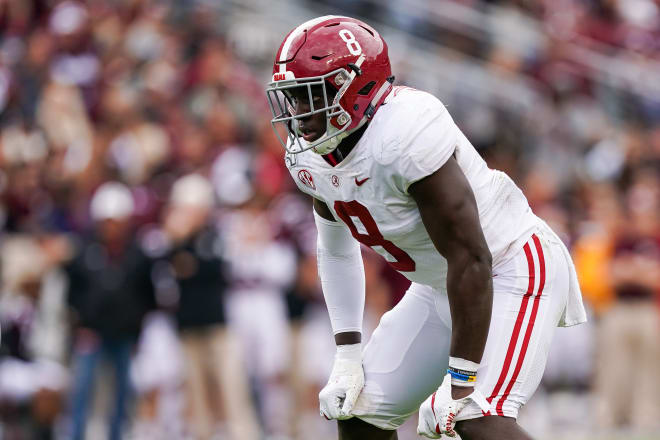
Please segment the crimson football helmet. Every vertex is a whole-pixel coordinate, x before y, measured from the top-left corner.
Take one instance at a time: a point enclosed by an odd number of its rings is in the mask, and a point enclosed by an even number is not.
[[[391,67],[386,43],[373,28],[360,20],[341,16],[323,16],[305,22],[290,32],[279,47],[274,65],[272,79],[267,89],[268,100],[274,117],[271,122],[280,141],[288,152],[294,154],[310,149],[320,154],[328,154],[338,146],[342,139],[362,126],[373,117],[392,87]],[[299,121],[322,111],[326,116],[326,132],[317,139],[308,143],[303,137],[299,127]],[[308,97],[310,112],[295,114],[295,95]],[[277,124],[284,124],[287,129],[287,142],[283,139],[277,129]],[[312,90],[316,93],[321,90],[321,98],[315,105]]]

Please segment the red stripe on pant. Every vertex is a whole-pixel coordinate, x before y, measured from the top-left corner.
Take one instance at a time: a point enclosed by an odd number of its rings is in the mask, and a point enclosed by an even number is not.
[[[497,396],[506,379],[517,343],[518,338],[524,319],[528,302],[533,292],[535,281],[535,272],[534,263],[530,247],[528,241],[523,248],[527,259],[529,276],[528,287],[526,292],[522,299],[521,304],[507,351],[503,367],[497,382],[491,394],[486,400],[490,403]],[[490,410],[489,412],[483,415],[490,415]]]
[[[504,416],[502,408],[504,403],[507,399],[512,388],[519,374],[522,367],[533,329],[538,310],[539,305],[545,282],[545,264],[544,255],[541,244],[537,236],[533,235],[532,237],[536,248],[539,264],[540,279],[537,293],[534,298],[531,313],[515,369],[507,387],[503,395],[498,402],[496,409],[499,416]]]

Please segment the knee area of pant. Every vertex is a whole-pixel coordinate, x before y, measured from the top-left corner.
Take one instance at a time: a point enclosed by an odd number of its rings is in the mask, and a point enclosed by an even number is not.
[[[486,416],[462,421],[457,423],[455,429],[460,435],[462,440],[477,440],[498,438],[500,437],[492,437],[501,433],[510,431],[512,427],[511,425],[516,425],[516,420],[510,417],[490,416]]]
[[[338,421],[339,435],[339,440],[397,440],[396,431],[384,430],[359,419],[355,417],[350,419]]]

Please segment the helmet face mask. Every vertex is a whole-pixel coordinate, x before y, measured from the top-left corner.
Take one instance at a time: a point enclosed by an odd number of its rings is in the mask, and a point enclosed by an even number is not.
[[[272,80],[268,85],[266,92],[273,118],[271,122],[278,139],[289,154],[296,154],[310,149],[319,154],[327,154],[333,151],[345,137],[358,129],[371,119],[391,89],[393,80],[386,43],[375,30],[365,23],[349,17],[327,16],[316,18],[302,24],[289,33],[280,46],[274,63]],[[288,130],[285,139],[278,130],[280,123]]]
[[[266,90],[269,104],[274,117],[271,122],[279,140],[289,154],[295,154],[312,149],[321,155],[334,150],[343,137],[352,121],[351,115],[343,109],[339,102],[344,92],[350,85],[351,77],[346,69],[338,69],[321,76],[304,78],[304,80],[278,81],[271,82]],[[302,133],[299,127],[299,122],[319,113],[325,113],[325,131],[318,139],[308,142],[302,138]],[[342,77],[346,79],[341,89],[337,91],[328,83],[328,79]],[[299,98],[306,100],[309,111],[300,114],[296,114],[296,102]],[[288,142],[283,139],[277,129],[277,124],[284,124],[287,130]]]

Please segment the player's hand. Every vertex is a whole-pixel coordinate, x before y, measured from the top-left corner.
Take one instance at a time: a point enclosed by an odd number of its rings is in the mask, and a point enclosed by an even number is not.
[[[361,344],[356,344],[352,345],[341,345],[337,347],[333,369],[327,384],[321,391],[319,395],[320,409],[320,414],[327,419],[333,419],[344,420],[352,417],[352,411],[356,401],[364,385],[364,374],[362,364],[362,359]]]
[[[469,395],[460,399],[454,400],[452,397],[451,375],[447,374],[438,390],[426,399],[420,407],[417,433],[426,437],[437,439],[444,435],[450,437],[455,437],[456,433],[454,429],[455,425],[455,419],[461,410],[472,401],[478,404],[482,410],[487,411],[489,406],[483,395],[476,389]]]

